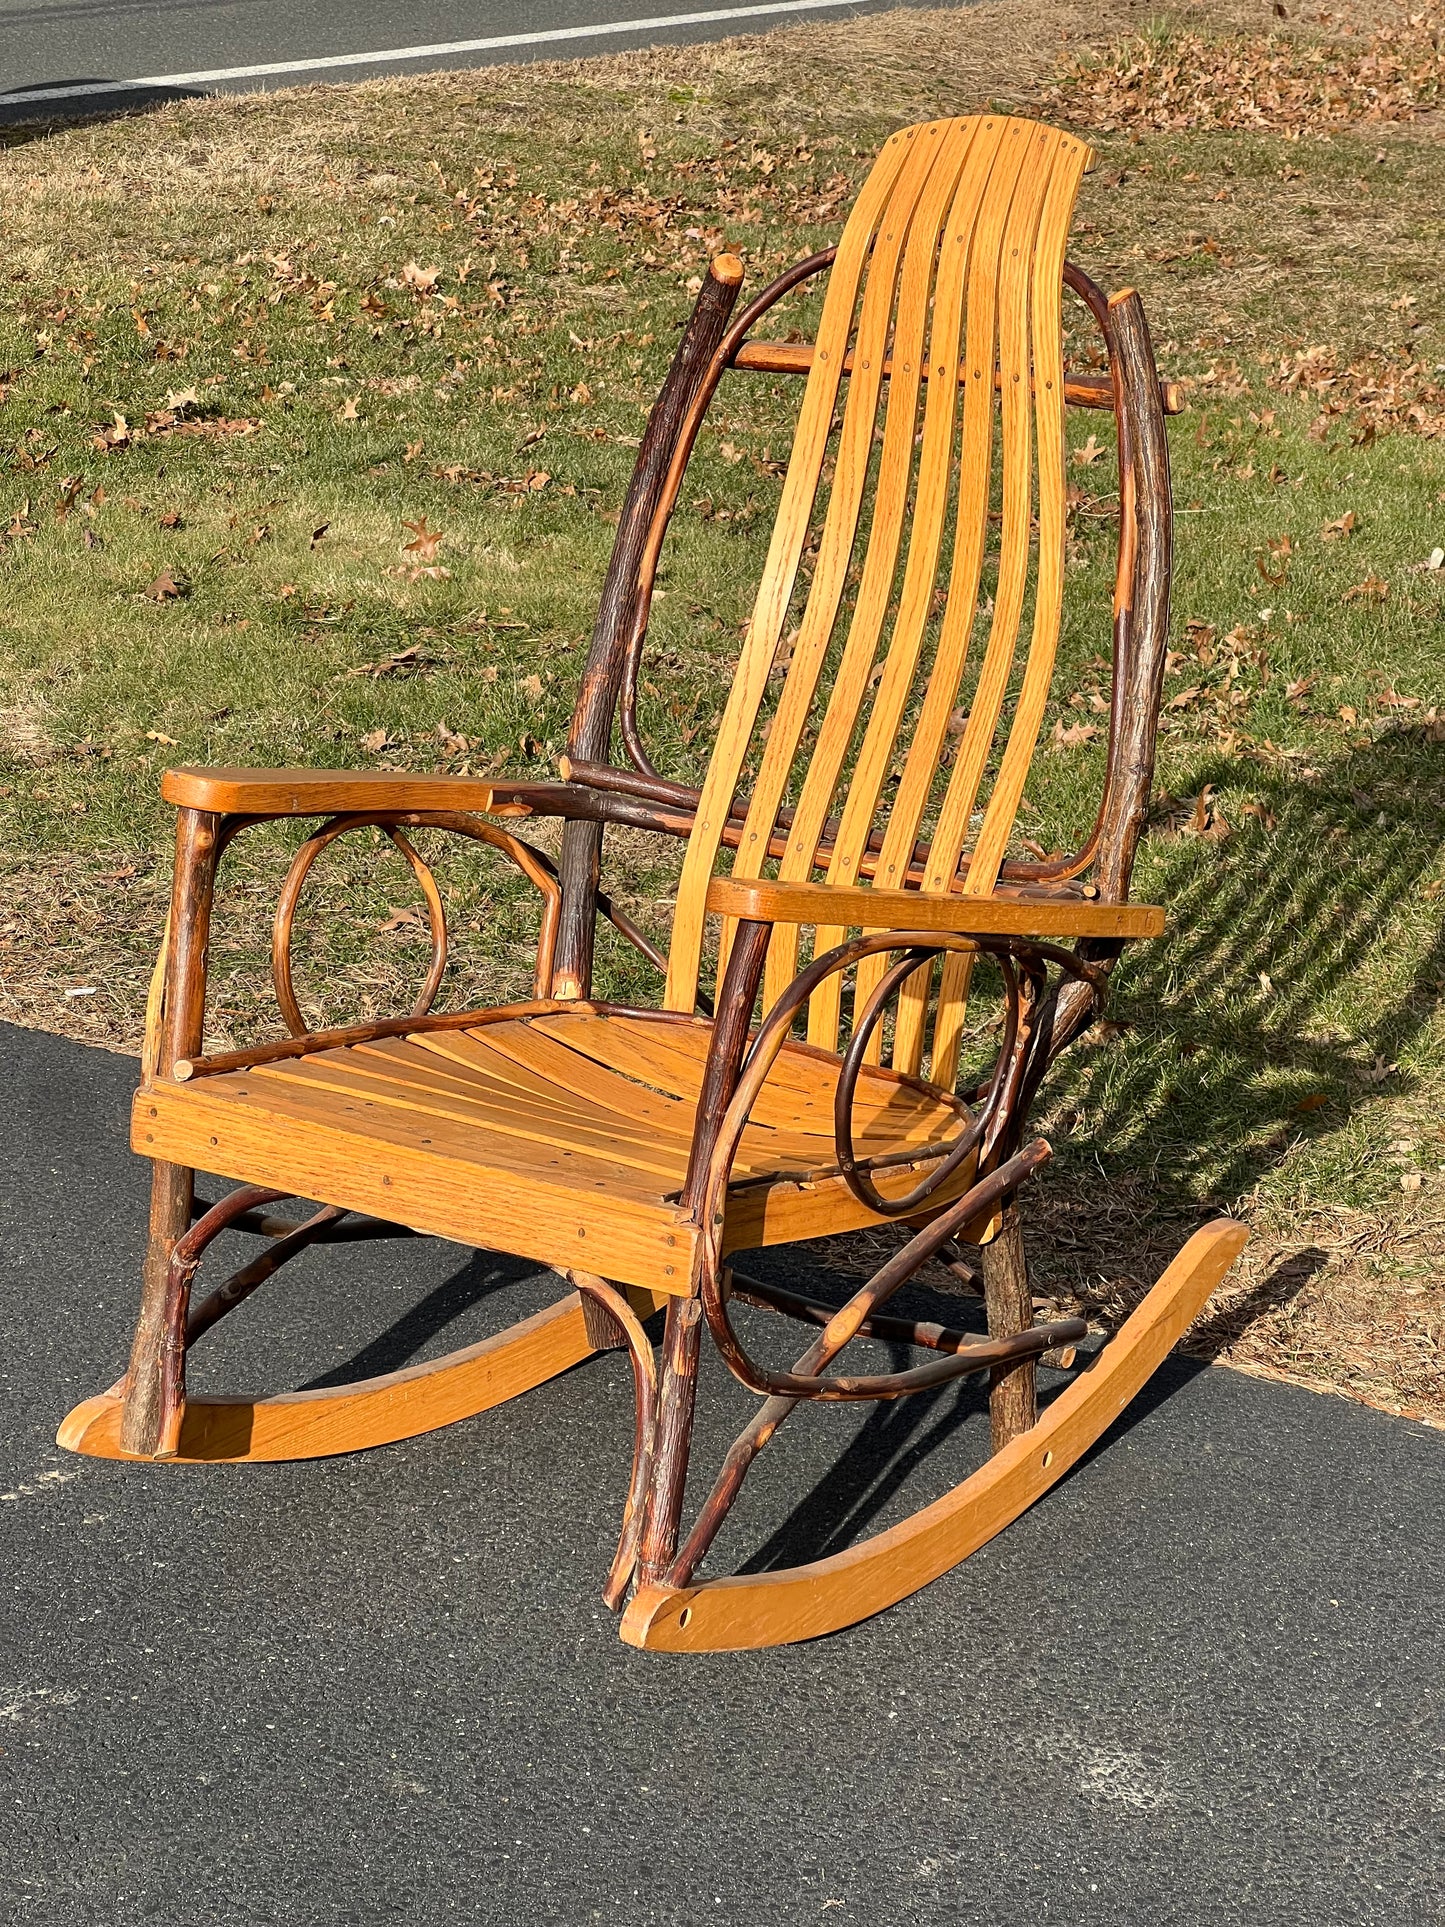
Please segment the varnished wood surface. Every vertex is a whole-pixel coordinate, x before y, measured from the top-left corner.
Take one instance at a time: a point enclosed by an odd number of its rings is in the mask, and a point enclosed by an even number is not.
[[[180,807],[226,814],[283,815],[342,814],[367,811],[465,809],[488,812],[495,786],[472,777],[302,768],[272,769],[236,767],[195,768],[180,767],[167,770],[162,777],[162,799]]]
[[[986,113],[906,129],[887,144],[860,194],[831,264],[772,543],[693,826],[677,899],[666,997],[670,1009],[692,1008],[707,914],[721,914],[720,973],[740,914],[712,883],[722,845],[735,845],[732,881],[758,883],[783,831],[779,884],[808,878],[825,823],[834,823],[826,882],[861,894],[870,867],[879,886],[901,885],[933,801],[938,813],[921,882],[924,893],[947,898],[971,843],[964,894],[992,898],[1015,821],[1052,677],[1061,611],[1064,525],[1062,299],[1065,240],[1089,149],[1073,136],[1020,118]],[[903,990],[890,1046],[895,1067],[917,1071],[934,1009],[933,1070],[951,1074],[961,1034],[970,958],[945,963],[935,1006],[925,969]],[[932,798],[957,707],[976,617],[996,458],[1001,487],[998,564],[981,660],[942,798]],[[769,1006],[796,973],[796,919],[780,917],[772,937],[762,995]],[[810,1042],[836,1048],[841,1018],[841,979],[820,981],[807,1014]],[[836,946],[846,927],[892,928],[892,909],[861,913],[841,908],[836,923],[818,923],[818,949]],[[868,997],[887,966],[881,957],[859,964],[856,999]],[[786,623],[793,621],[775,707],[763,714]],[[740,831],[729,815],[740,788],[750,791]],[[951,513],[956,525],[951,556],[943,543]],[[884,1049],[881,1028],[869,1043],[874,1062]],[[1120,935],[1105,918],[1089,930]]]
[[[495,1336],[440,1358],[349,1385],[261,1397],[192,1398],[187,1403],[177,1452],[162,1463],[261,1462],[323,1457],[395,1442],[456,1422],[516,1397],[585,1359],[594,1351],[576,1292]],[[77,1406],[62,1423],[56,1438],[61,1447],[84,1455],[111,1459],[144,1456],[125,1451],[120,1440],[121,1399],[104,1393]],[[645,1316],[663,1301],[645,1294],[636,1308]]]
[[[717,877],[708,886],[707,909],[731,917],[791,924],[879,930],[951,931],[974,934],[1062,937],[1155,937],[1164,930],[1165,914],[1161,906],[1116,904],[1072,897],[926,895],[922,892]]]
[[[1196,1232],[1095,1362],[1050,1403],[1037,1423],[958,1487],[908,1519],[853,1548],[805,1566],[715,1580],[676,1590],[656,1585],[638,1590],[623,1619],[620,1635],[627,1643],[650,1650],[715,1651],[766,1647],[824,1635],[863,1619],[908,1596],[967,1557],[1027,1509],[1068,1471],[1121,1413],[1199,1313],[1248,1240],[1245,1227],[1225,1218]]]

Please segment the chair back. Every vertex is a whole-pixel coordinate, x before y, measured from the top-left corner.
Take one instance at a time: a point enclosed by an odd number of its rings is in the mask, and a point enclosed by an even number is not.
[[[885,144],[853,207],[831,268],[771,545],[683,864],[670,953],[667,1007],[692,1010],[704,953],[705,899],[735,796],[749,798],[731,874],[809,880],[826,850],[826,882],[989,895],[998,885],[1052,681],[1062,611],[1066,502],[1062,312],[1066,236],[1091,149],[1073,135],[1021,118],[989,113],[903,128]],[[918,1071],[932,1012],[931,1077],[947,1084],[957,1062],[970,959],[950,956],[934,989],[927,968],[903,990],[891,1046],[895,1069]],[[764,996],[771,1003],[798,968],[798,930],[780,926],[770,946]],[[841,1011],[838,978],[814,995],[807,1020],[810,1042],[836,1049]],[[883,974],[881,957],[860,967],[860,1000]],[[843,930],[817,930],[816,951],[843,940]]]

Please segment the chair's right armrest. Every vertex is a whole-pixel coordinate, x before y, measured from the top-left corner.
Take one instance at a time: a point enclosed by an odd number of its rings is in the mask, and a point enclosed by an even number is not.
[[[706,898],[707,910],[747,921],[899,932],[943,931],[964,935],[1033,938],[1144,938],[1158,936],[1164,928],[1164,911],[1156,906],[1109,902],[1045,891],[1000,893],[989,896],[937,895],[882,888],[837,886],[808,882],[777,881],[713,877]]]

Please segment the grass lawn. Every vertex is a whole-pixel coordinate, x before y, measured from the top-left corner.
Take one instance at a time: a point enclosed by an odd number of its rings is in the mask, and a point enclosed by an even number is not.
[[[1243,1268],[1191,1342],[1207,1353],[1445,1420],[1445,1023],[1445,320],[1437,298],[1445,200],[1433,15],[1273,18],[1265,7],[1185,6],[1162,24],[1139,7],[1018,0],[950,13],[907,12],[704,47],[175,105],[108,124],[0,132],[0,1016],[133,1051],[167,886],[169,822],[157,785],[166,763],[307,763],[548,774],[561,743],[635,443],[707,258],[725,242],[748,261],[750,287],[832,237],[880,139],[901,121],[1004,103],[1078,127],[1102,156],[1084,187],[1073,253],[1105,286],[1142,289],[1165,370],[1190,383],[1191,411],[1171,428],[1179,529],[1174,648],[1155,809],[1135,894],[1171,907],[1170,934],[1125,961],[1109,1021],[1059,1069],[1044,1122],[1060,1154],[1039,1183],[1032,1244],[1040,1293],[1114,1317],[1205,1214],[1242,1211],[1257,1234]],[[694,459],[662,581],[643,714],[660,768],[700,773],[766,543],[796,387],[732,376]],[[1076,421],[1069,616],[1028,829],[1047,845],[1075,830],[1101,775],[1093,659],[1106,636],[1113,504],[1098,415]],[[359,847],[334,853],[303,974],[310,1012],[336,1019],[395,1009],[424,972],[425,944],[401,860]],[[294,833],[276,829],[238,846],[218,916],[214,1042],[274,1029],[265,962],[271,902]],[[525,897],[483,853],[441,859],[460,951],[450,995],[471,1000],[525,989],[533,922]],[[640,921],[660,927],[676,854],[625,836],[608,841],[611,884]],[[638,994],[647,983],[610,950],[601,989]]]

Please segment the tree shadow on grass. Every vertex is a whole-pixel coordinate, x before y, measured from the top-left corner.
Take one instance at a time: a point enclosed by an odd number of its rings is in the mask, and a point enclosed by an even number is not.
[[[1222,842],[1156,831],[1146,842],[1134,894],[1166,905],[1170,924],[1161,940],[1135,947],[1119,967],[1111,1016],[1125,1025],[1109,1044],[1078,1050],[1057,1069],[1053,1088],[1056,1158],[1030,1202],[1042,1275],[1080,1284],[1090,1271],[1149,1285],[1160,1270],[1161,1241],[1249,1195],[1299,1151],[1413,1088],[1414,1073],[1398,1066],[1430,1022],[1445,984],[1445,932],[1425,886],[1439,877],[1445,845],[1445,748],[1421,729],[1400,728],[1324,767],[1313,781],[1251,770],[1249,785],[1267,817],[1242,819]],[[1217,759],[1195,770],[1195,785],[1240,786],[1240,764]]]
[[[209,99],[209,89],[183,86],[143,87],[115,81],[103,76],[78,76],[59,81],[36,82],[33,87],[9,85],[2,89],[6,98],[0,101],[0,148],[27,145],[70,130],[73,126],[140,116],[173,101]],[[89,87],[106,91],[85,92]]]

